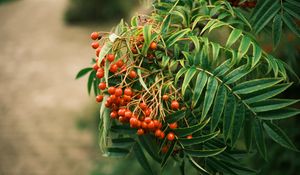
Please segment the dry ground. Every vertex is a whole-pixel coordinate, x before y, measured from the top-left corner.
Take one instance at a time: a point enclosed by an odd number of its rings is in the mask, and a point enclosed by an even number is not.
[[[93,103],[86,93],[85,80],[75,81],[74,77],[77,71],[83,66],[87,66],[93,53],[90,47],[89,34],[94,28],[66,26],[63,21],[63,14],[68,0],[20,0],[0,5],[0,118],[0,175],[84,175],[89,173],[92,167],[92,163],[100,154],[93,146],[93,137],[88,131],[81,131],[76,128],[76,120],[81,117],[92,115],[86,113],[87,109],[93,109]]]

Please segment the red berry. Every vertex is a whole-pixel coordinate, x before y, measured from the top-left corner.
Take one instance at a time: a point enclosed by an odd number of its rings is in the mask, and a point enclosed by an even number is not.
[[[169,124],[170,129],[176,129],[177,127],[177,122],[176,122]]]
[[[155,136],[157,137],[161,137],[161,135],[162,131],[159,129],[158,128],[155,132]]]
[[[132,96],[133,93],[132,92],[131,88],[125,88],[124,93],[125,95]]]
[[[108,89],[108,93],[112,95],[115,94],[116,88],[114,87],[109,87]]]
[[[131,97],[127,95],[124,95],[123,98],[125,102],[130,102],[131,101]]]
[[[137,132],[138,135],[140,136],[144,134],[144,130],[142,129],[138,129]]]
[[[98,47],[95,52],[97,57],[99,57],[99,55],[101,51],[101,47]]]
[[[194,138],[191,136],[193,135],[189,135],[185,138],[190,139]]]
[[[164,139],[165,137],[165,133],[163,131],[160,136],[160,139]]]
[[[153,120],[149,117],[145,117],[144,121],[147,123],[149,123]]]
[[[148,124],[144,121],[141,123],[141,127],[144,129],[147,129],[148,128]]]
[[[103,95],[99,95],[97,96],[96,97],[96,101],[98,102],[102,102],[103,100]]]
[[[93,49],[97,49],[99,47],[99,43],[95,41],[95,43],[94,41],[91,45]]]
[[[174,100],[173,102],[172,100],[171,107],[173,110],[178,110],[180,105],[179,105],[178,101]]]
[[[167,146],[163,146],[161,152],[163,153],[167,153],[169,149],[169,147]]]
[[[161,123],[157,120],[153,120],[155,127],[158,128],[159,127],[159,123]]]
[[[99,82],[98,88],[102,90],[104,90],[106,87],[106,83],[105,82],[101,82],[100,84]]]
[[[132,69],[129,73],[129,77],[133,79],[137,78],[137,73],[133,70]]]
[[[150,130],[154,130],[155,128],[154,122],[152,121],[150,121],[147,126],[148,129]]]
[[[98,32],[95,32],[91,33],[91,39],[93,40],[97,40],[99,36],[99,33]]]
[[[150,45],[150,49],[152,50],[156,50],[157,48],[157,43],[156,42],[152,42]]]
[[[115,102],[117,98],[115,95],[111,95],[110,98],[112,101],[113,102]]]
[[[126,122],[126,118],[122,116],[121,117],[120,115],[119,120],[121,123],[125,123]]]
[[[113,54],[109,54],[107,55],[107,59],[109,62],[113,62],[115,58],[115,55]]]
[[[162,99],[165,101],[168,101],[169,97],[168,95],[163,95]]]
[[[113,73],[116,73],[118,70],[118,66],[116,64],[112,64],[110,67],[109,71]]]
[[[121,59],[117,61],[116,64],[120,69],[124,64],[123,59],[122,61]]]
[[[149,108],[144,111],[145,116],[150,116],[151,114],[151,109]]]
[[[134,46],[131,50],[133,54],[137,54],[138,52],[136,48]]]
[[[122,108],[118,110],[118,115],[121,116],[125,116],[125,113],[126,109]]]
[[[138,126],[138,119],[133,117],[129,119],[131,120],[129,121],[131,126],[134,128]]]
[[[128,110],[128,111],[125,112],[125,117],[127,118],[131,118],[132,116],[132,112]]]
[[[99,67],[96,62],[93,66],[93,68],[96,72],[99,68]]]
[[[116,88],[115,93],[116,96],[118,97],[122,96],[123,92],[124,91],[120,88]]]
[[[169,141],[173,141],[175,138],[175,136],[173,132],[169,132],[171,133],[168,133],[167,138]]]
[[[98,71],[101,69],[99,69],[96,74],[97,78],[101,79],[102,78],[104,77],[104,71]]]
[[[139,107],[143,110],[145,110],[147,107],[146,103],[143,102],[139,104]]]
[[[110,117],[114,119],[117,118],[118,115],[116,111],[112,111],[110,114]]]

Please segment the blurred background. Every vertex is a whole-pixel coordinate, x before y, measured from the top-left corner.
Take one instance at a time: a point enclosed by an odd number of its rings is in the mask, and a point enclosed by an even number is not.
[[[125,159],[116,159],[104,158],[98,148],[97,139],[98,115],[97,106],[94,102],[94,98],[87,95],[86,78],[75,81],[75,75],[81,68],[89,66],[90,58],[94,57],[94,52],[90,47],[91,40],[89,36],[92,31],[108,30],[122,18],[126,19],[137,12],[143,12],[149,2],[133,0],[5,0],[0,0],[0,100],[0,175],[110,175],[119,174],[138,175],[145,174],[132,156]],[[299,154],[284,149],[270,141],[270,162],[266,163],[256,158],[248,160],[254,167],[264,165],[262,174],[283,175],[289,170],[288,174],[296,175],[300,170],[300,158]],[[289,33],[279,50],[276,54],[282,57],[299,73],[299,39]],[[299,118],[294,118],[281,124],[298,147],[300,146]],[[284,96],[291,98],[300,98],[299,85],[295,84]],[[262,38],[265,50],[272,52],[271,42]],[[169,168],[175,170],[164,174],[176,174],[177,169]]]

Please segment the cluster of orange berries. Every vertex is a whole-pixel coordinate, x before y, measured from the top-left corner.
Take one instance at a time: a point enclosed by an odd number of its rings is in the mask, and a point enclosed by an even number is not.
[[[138,54],[138,52],[137,47],[140,51],[142,49],[144,42],[144,38],[143,34],[141,34],[136,38],[131,40],[134,41],[132,46],[131,49],[132,53],[134,54]],[[150,60],[155,58],[155,56],[151,51],[153,51],[157,50],[158,46],[156,42],[154,42],[154,41],[150,43],[149,50],[150,48],[150,53],[147,54],[147,58],[150,59]]]
[[[242,3],[240,3],[240,0],[229,0],[229,2],[230,2],[232,6],[237,7],[252,8],[254,8],[256,6],[257,2],[255,1],[246,1]]]

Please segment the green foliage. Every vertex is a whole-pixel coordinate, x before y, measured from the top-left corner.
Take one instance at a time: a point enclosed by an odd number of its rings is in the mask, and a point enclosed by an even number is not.
[[[288,99],[281,99],[280,95],[292,85],[288,75],[295,74],[286,64],[263,50],[255,37],[271,23],[272,28],[274,45],[279,46],[281,34],[287,27],[299,36],[299,28],[292,23],[299,17],[297,9],[300,4],[294,0],[280,1],[267,0],[259,2],[254,10],[246,13],[241,8],[233,8],[227,1],[185,0],[175,1],[155,1],[153,13],[144,24],[133,17],[130,26],[122,21],[115,32],[116,38],[112,40],[111,35],[103,39],[105,43],[99,57],[99,64],[108,52],[113,52],[119,57],[128,54],[128,58],[138,65],[133,68],[137,70],[138,77],[137,81],[132,82],[132,86],[143,92],[143,96],[153,93],[160,95],[148,96],[159,102],[155,105],[160,112],[155,117],[164,122],[163,130],[170,133],[169,123],[177,122],[180,127],[174,130],[175,139],[172,143],[166,139],[160,140],[149,133],[141,137],[135,135],[135,130],[126,124],[121,124],[113,121],[108,122],[109,115],[102,102],[100,128],[101,147],[108,156],[126,156],[132,152],[148,174],[157,173],[152,168],[149,158],[153,158],[155,166],[160,165],[162,171],[172,159],[179,163],[182,174],[186,171],[184,167],[187,162],[203,174],[256,174],[257,172],[243,165],[237,157],[247,158],[248,153],[257,152],[266,160],[268,159],[268,149],[265,135],[284,147],[294,151],[298,151],[287,135],[275,122],[282,119],[286,119],[298,115],[300,110],[289,107],[299,101]],[[172,91],[184,107],[177,111],[172,111],[167,103],[161,101],[161,96],[168,91]],[[144,45],[139,49],[137,54],[132,54],[131,42],[132,36],[139,36],[142,33],[144,37]],[[98,84],[94,71],[89,67],[78,73],[77,78],[91,71],[88,82],[89,93],[94,84]],[[150,44],[154,41],[158,43],[158,49],[154,51],[155,59],[151,64],[147,59]],[[109,65],[105,64],[105,82],[109,85],[116,85],[122,82],[111,83],[113,75],[109,73]],[[213,39],[213,32],[217,32],[222,28],[224,40]],[[164,154],[163,147],[167,145],[168,149]],[[236,143],[243,143],[246,147],[242,147]],[[94,85],[95,94],[99,94],[97,89]],[[228,33],[223,32],[228,29]],[[188,139],[190,135],[194,137]]]

